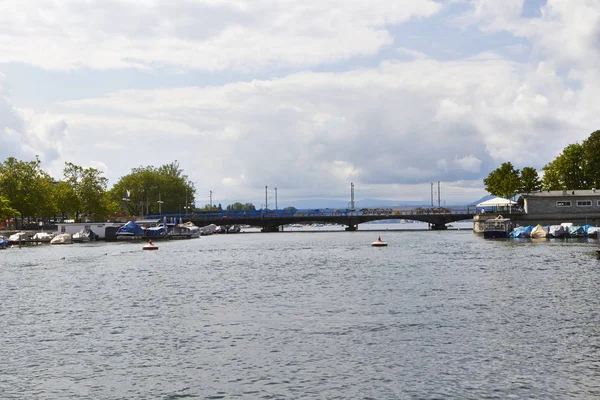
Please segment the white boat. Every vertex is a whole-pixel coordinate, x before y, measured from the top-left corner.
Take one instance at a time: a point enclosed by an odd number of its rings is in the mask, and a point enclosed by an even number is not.
[[[215,224],[211,224],[200,228],[200,234],[203,236],[211,235],[215,233],[217,227]]]
[[[387,246],[387,243],[383,241],[382,241],[380,237],[378,237],[378,239],[376,241],[372,242],[371,246],[374,247],[383,247]]]
[[[561,225],[551,225],[548,230],[549,236],[556,238],[559,238],[564,236],[565,234],[565,230],[563,226]]]
[[[92,231],[90,229],[84,228],[77,232],[72,235],[72,241],[76,243],[83,243],[92,241],[96,241],[98,239],[98,235],[97,235]]]
[[[19,244],[19,242],[29,241],[29,237],[26,232],[18,232],[8,237],[7,241],[9,245]]]
[[[189,229],[192,238],[199,238],[201,234],[201,229],[190,221],[187,222],[183,224],[183,225],[187,227]]]
[[[37,232],[32,238],[32,240],[39,242],[43,242],[48,243],[56,236],[52,233],[46,232]]]
[[[50,244],[71,244],[73,243],[71,235],[67,233],[63,233],[55,236],[50,242]]]

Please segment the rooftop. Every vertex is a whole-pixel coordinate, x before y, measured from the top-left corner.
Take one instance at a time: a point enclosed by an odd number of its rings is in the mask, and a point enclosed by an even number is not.
[[[562,197],[566,196],[587,197],[600,197],[600,190],[593,189],[589,190],[565,190],[543,191],[527,193],[522,193],[521,196],[525,198],[530,197]]]

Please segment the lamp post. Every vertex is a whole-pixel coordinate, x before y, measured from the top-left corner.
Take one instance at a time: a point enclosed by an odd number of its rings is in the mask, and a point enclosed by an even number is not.
[[[277,196],[277,188],[274,188],[275,194],[275,207],[276,211],[278,209]]]
[[[162,204],[165,202],[161,200],[161,195],[159,192],[159,200],[157,201],[159,208],[159,215],[162,215]]]
[[[129,212],[129,200],[130,202],[129,193],[130,195],[129,191],[126,191],[126,197],[122,198],[123,201],[125,201],[126,207],[126,212]]]

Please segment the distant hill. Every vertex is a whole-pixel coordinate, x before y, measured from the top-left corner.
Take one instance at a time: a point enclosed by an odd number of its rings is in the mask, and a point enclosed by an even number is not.
[[[488,196],[484,196],[478,200],[467,204],[469,206],[474,206],[480,203],[497,197],[498,196],[490,195],[486,195]]]

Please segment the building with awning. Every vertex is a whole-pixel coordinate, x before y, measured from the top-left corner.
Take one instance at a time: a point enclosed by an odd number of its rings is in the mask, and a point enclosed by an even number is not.
[[[496,198],[489,199],[480,203],[475,206],[478,211],[495,211],[507,209],[517,206],[517,202],[507,199],[499,197],[494,197]]]

